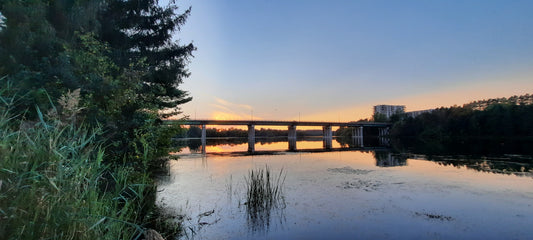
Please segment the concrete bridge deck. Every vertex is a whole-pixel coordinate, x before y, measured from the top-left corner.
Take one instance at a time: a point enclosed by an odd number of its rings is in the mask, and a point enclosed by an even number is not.
[[[348,127],[389,127],[392,125],[390,123],[380,122],[333,122],[311,121],[288,121],[266,120],[215,120],[203,119],[201,120],[165,120],[165,122],[172,123],[176,123],[184,125],[237,125],[246,126],[250,125],[265,126],[317,126]]]
[[[388,134],[388,130],[391,125],[390,123],[376,122],[335,122],[301,121],[285,121],[263,120],[207,120],[165,120],[165,122],[170,124],[172,123],[184,125],[200,125],[202,129],[202,134],[201,138],[203,149],[205,149],[206,141],[206,125],[239,125],[248,127],[248,132],[249,152],[255,152],[255,126],[288,126],[288,132],[289,150],[295,150],[297,134],[296,129],[297,126],[318,126],[323,128],[323,143],[325,149],[331,149],[332,145],[332,139],[333,135],[332,131],[332,127],[353,127],[353,135],[354,140],[359,146],[363,147],[363,128],[368,127],[379,128],[379,136],[382,137]]]

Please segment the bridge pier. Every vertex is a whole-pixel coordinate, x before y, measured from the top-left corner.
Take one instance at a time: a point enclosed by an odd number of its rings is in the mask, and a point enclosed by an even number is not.
[[[363,138],[363,127],[361,126],[359,127],[354,127],[353,134],[352,132],[353,142],[356,147],[364,147]]]
[[[251,124],[252,125],[248,125],[248,152],[254,152],[255,150],[255,125]]]
[[[390,139],[388,137],[390,128],[389,127],[385,127],[383,128],[379,128],[379,133],[378,137],[379,141],[379,144],[383,146],[387,146],[390,145]]]
[[[379,128],[379,137],[384,137],[390,134],[389,133],[390,128],[386,127],[384,128]]]
[[[204,123],[202,126],[201,142],[202,146],[202,153],[205,153],[206,149],[206,126]]]
[[[332,147],[332,127],[330,126],[323,126],[323,147],[326,149],[331,149]]]
[[[288,128],[288,138],[289,140],[293,139],[296,140],[297,136],[296,130],[296,126],[294,125],[289,125]]]
[[[296,129],[296,125],[289,125],[288,128],[288,135],[289,151],[294,151],[297,149],[296,146],[297,136]]]
[[[289,138],[288,140],[288,144],[289,146],[288,147],[289,151],[296,151],[297,149],[296,138]]]
[[[296,126],[306,126],[323,127],[324,141],[324,147],[328,148],[332,147],[332,127],[348,127],[353,129],[353,138],[354,146],[359,147],[364,147],[363,140],[364,138],[363,127],[378,128],[383,128],[379,130],[380,142],[387,144],[389,142],[388,138],[390,123],[378,122],[325,122],[303,121],[282,121],[260,120],[212,120],[206,119],[202,120],[163,120],[165,124],[171,124],[190,125],[201,126],[201,136],[202,152],[205,153],[206,147],[206,125],[231,125],[248,126],[248,133],[249,151],[255,151],[255,125],[260,126],[288,126],[288,130],[289,150],[296,150],[297,135]]]

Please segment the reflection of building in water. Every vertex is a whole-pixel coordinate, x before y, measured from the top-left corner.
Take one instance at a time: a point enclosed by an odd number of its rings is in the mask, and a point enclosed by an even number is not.
[[[377,114],[381,114],[385,116],[388,120],[392,115],[396,114],[400,114],[405,112],[405,106],[403,105],[377,105],[375,106],[374,107],[374,115]]]
[[[406,166],[407,164],[407,157],[397,154],[393,154],[389,152],[383,152],[377,151],[373,153],[376,160],[376,166],[383,167]]]
[[[390,146],[390,138],[386,137],[380,137],[378,138],[379,142],[379,146],[388,146],[386,147]]]

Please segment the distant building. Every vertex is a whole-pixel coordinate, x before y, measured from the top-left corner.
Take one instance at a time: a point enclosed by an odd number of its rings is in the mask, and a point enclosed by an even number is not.
[[[382,114],[384,116],[388,119],[393,115],[396,114],[400,114],[405,112],[405,106],[403,105],[377,105],[375,106],[374,107],[374,115],[378,114]]]

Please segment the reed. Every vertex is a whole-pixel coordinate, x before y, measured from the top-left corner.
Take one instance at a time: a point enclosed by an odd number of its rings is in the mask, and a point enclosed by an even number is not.
[[[273,175],[269,167],[266,165],[264,169],[259,169],[251,170],[245,179],[247,191],[246,192],[246,204],[250,213],[255,213],[267,210],[267,211],[283,202],[283,187],[286,175],[282,168],[277,175]]]
[[[72,121],[66,123],[57,118],[43,113],[38,109],[39,120],[35,122],[24,121],[23,117],[12,115],[10,111],[16,104],[15,98],[6,97],[0,88],[0,239],[140,239],[148,229],[144,225],[148,219],[145,212],[154,205],[148,196],[155,195],[154,183],[147,174],[136,171],[130,167],[111,167],[104,162],[105,151],[95,137],[99,134],[98,129],[88,129],[82,126],[78,126]]]

